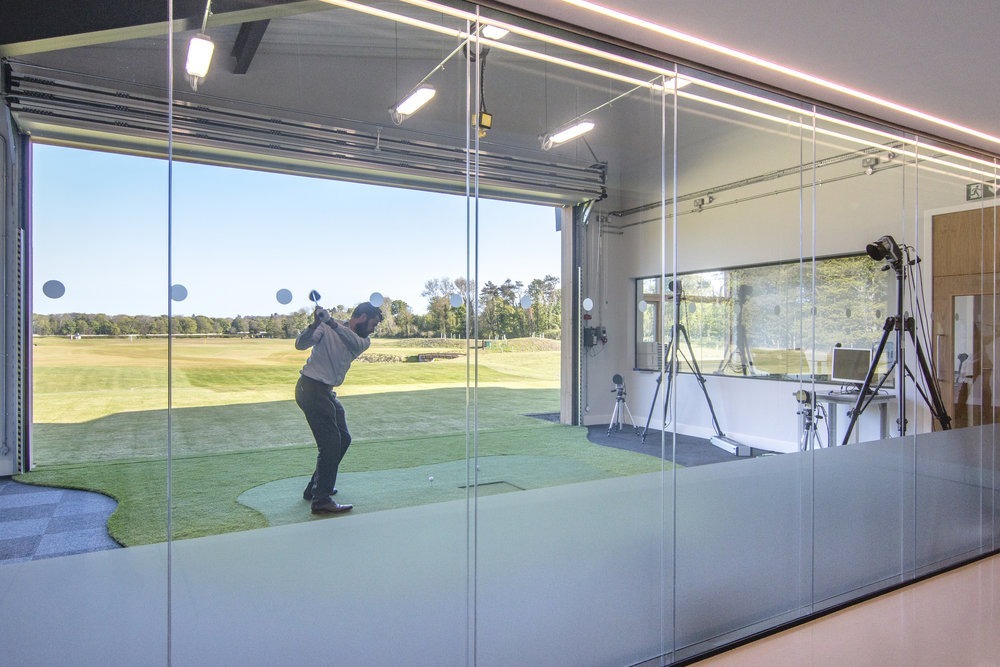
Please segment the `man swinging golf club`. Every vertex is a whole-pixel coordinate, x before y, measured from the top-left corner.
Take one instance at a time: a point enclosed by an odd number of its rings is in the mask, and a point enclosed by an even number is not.
[[[309,296],[316,304],[313,322],[296,339],[295,346],[297,350],[313,349],[300,373],[295,392],[296,402],[304,414],[316,441],[318,452],[315,471],[303,494],[304,499],[311,501],[312,514],[334,514],[350,511],[354,505],[336,503],[331,496],[337,493],[335,486],[339,466],[351,442],[351,437],[346,424],[344,408],[336,396],[334,388],[342,384],[352,362],[371,345],[370,336],[383,318],[380,309],[366,301],[355,308],[349,321],[339,322],[331,317],[329,312],[318,304],[319,296],[315,291]]]

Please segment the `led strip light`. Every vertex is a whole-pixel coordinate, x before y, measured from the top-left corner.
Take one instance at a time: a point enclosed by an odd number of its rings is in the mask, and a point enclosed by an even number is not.
[[[638,69],[691,83],[750,101],[865,133],[879,135],[889,141],[899,141],[912,146],[913,139],[822,114],[816,111],[806,111],[783,102],[731,88],[687,74],[680,76],[677,72],[514,25],[424,0],[400,0],[401,2],[472,22],[488,23],[535,40]],[[899,105],[787,68],[648,22],[581,0],[562,1],[649,29],[659,28],[666,35],[737,57],[744,56],[751,62],[796,75],[802,79],[901,111],[906,111],[917,117],[994,141],[1000,145],[1000,139]],[[672,93],[676,88],[585,65],[562,58],[491,40],[481,39],[484,44],[534,59],[630,84],[642,88]],[[976,177],[996,178],[999,164],[934,144],[934,151],[983,167],[979,169],[953,164],[937,158],[938,163],[963,170]],[[327,3],[401,21],[410,25],[452,33],[459,37],[468,38],[468,32],[444,30],[439,26],[382,10],[365,7],[349,0],[322,0]],[[680,96],[695,101],[786,124],[792,121],[678,90]],[[817,128],[817,132],[868,146],[879,146],[871,141]],[[903,151],[907,156],[916,157],[915,152]],[[812,124],[803,125],[812,130]]]
[[[698,47],[829,89],[862,100],[944,127],[985,140],[1000,147],[1000,137],[983,132],[873,95],[748,54],[669,28],[665,26],[596,4],[587,0],[561,0],[565,3]]]

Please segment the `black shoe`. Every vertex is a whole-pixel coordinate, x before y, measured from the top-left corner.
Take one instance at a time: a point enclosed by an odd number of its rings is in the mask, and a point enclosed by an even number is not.
[[[303,493],[303,499],[307,501],[313,501],[312,487],[313,488],[311,481],[308,487],[307,486]],[[331,495],[336,495],[338,491],[336,488],[334,488]]]
[[[311,511],[314,514],[336,514],[346,512],[354,508],[352,504],[339,504],[329,498],[326,499],[312,502]]]

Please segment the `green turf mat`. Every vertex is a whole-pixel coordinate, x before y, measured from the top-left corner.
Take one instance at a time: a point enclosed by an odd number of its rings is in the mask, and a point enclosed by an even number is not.
[[[338,476],[338,502],[354,504],[353,513],[375,512],[402,507],[465,499],[472,470],[465,460],[406,468],[366,472],[342,473]],[[478,491],[479,496],[599,479],[608,476],[605,472],[585,463],[555,457],[515,455],[479,458]],[[282,479],[257,486],[241,494],[236,500],[264,515],[271,526],[302,522],[318,518],[310,513],[308,503],[302,499],[302,492],[309,478],[303,476]]]

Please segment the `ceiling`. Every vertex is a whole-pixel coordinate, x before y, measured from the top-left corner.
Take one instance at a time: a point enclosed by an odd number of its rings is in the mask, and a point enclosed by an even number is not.
[[[208,31],[219,45],[211,77],[195,92],[181,82],[175,86],[175,158],[455,192],[464,189],[466,60],[452,52],[460,40],[312,0],[214,0]],[[485,58],[486,95],[496,124],[481,143],[483,195],[545,203],[576,203],[607,191],[610,210],[624,210],[659,200],[662,152],[648,137],[659,130],[659,110],[648,91],[587,76],[506,50]],[[35,0],[6,0],[0,27],[0,54],[16,61],[15,71],[30,78],[34,67],[71,85],[40,91],[40,97],[71,91],[63,106],[35,114],[13,105],[20,126],[43,140],[157,154],[165,125],[166,18],[163,3],[53,0],[40,9]],[[871,23],[890,20],[881,10],[858,5],[866,26],[852,26],[847,12],[820,8],[805,18],[776,0],[729,7],[727,11],[686,0],[666,4],[615,0],[615,7],[666,22],[679,29],[887,96],[899,92],[898,100],[992,132],[996,122],[979,102],[1000,92],[972,87],[980,69],[959,66],[958,57],[932,58],[916,46],[921,40],[890,31],[877,42],[864,41]],[[892,115],[812,86],[601,17],[559,0],[508,2],[592,30],[876,116]],[[712,183],[690,183],[688,192],[797,165],[797,152],[756,151],[751,168],[731,159],[741,121],[714,110],[684,117],[684,131],[675,139],[689,173],[696,173],[699,159],[712,163]],[[589,140],[543,152],[537,137],[573,116],[600,107],[611,122]],[[439,92],[434,113],[422,112],[397,127],[388,118],[387,107],[429,72]],[[175,0],[174,68],[181,72],[187,37],[202,27],[204,0]],[[928,8],[893,18],[907,33],[954,34],[959,25],[986,32],[966,16],[937,31],[930,29],[940,10]],[[465,24],[435,12],[387,0],[364,3],[452,29]],[[242,52],[249,66],[238,72],[239,57],[230,55],[245,28],[265,19],[261,41]],[[604,67],[609,65],[513,34],[509,44]],[[939,86],[913,81],[913,70],[943,77],[950,64],[950,105],[936,109]],[[996,152],[1000,146],[935,126],[931,133]],[[835,26],[818,40],[809,27]],[[919,128],[918,119],[893,117],[901,125]],[[978,57],[996,47],[984,39]],[[960,0],[959,6],[972,10],[977,3]],[[627,71],[632,76],[649,77],[648,72]]]
[[[1000,23],[1000,5],[994,0],[954,0],[950,2],[915,2],[911,0],[843,0],[836,2],[813,0],[749,0],[742,2],[705,2],[701,0],[672,0],[663,3],[646,0],[595,0],[599,4],[776,63],[963,125],[995,137],[986,140],[718,53],[579,8],[575,0],[506,0],[506,4],[744,77],[993,153],[1000,152],[1000,94],[996,71],[1000,50],[997,28]]]
[[[218,0],[205,30],[218,45],[211,73],[196,91],[185,84],[182,75],[188,37],[201,29],[202,16],[178,20],[173,43],[176,106],[169,107],[166,64],[169,46],[163,17],[123,15],[120,3],[88,5],[95,15],[104,11],[104,20],[78,35],[73,22],[26,23],[20,34],[4,23],[0,53],[10,57],[12,75],[7,100],[21,129],[40,141],[163,156],[169,108],[174,116],[174,158],[449,192],[465,193],[467,168],[466,58],[460,37],[467,21],[437,11],[386,0],[364,5],[414,20],[422,27],[320,2],[260,3]],[[531,59],[509,50],[488,60],[490,111],[499,120],[477,151],[480,194],[491,197],[565,205],[603,196],[606,177],[600,159],[581,149],[542,151],[538,137],[545,132],[547,99],[565,99],[559,73],[543,80],[533,73]],[[387,109],[419,81],[430,76],[439,93],[432,109],[396,125]],[[265,19],[269,20],[241,72],[235,54],[245,27]],[[513,35],[506,41],[513,47],[533,47],[531,39]],[[518,97],[526,79],[542,94]],[[591,98],[605,100],[606,88],[591,90]]]

